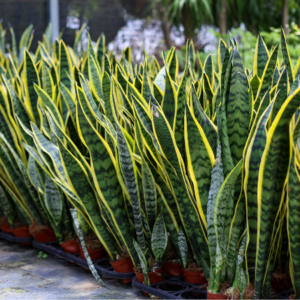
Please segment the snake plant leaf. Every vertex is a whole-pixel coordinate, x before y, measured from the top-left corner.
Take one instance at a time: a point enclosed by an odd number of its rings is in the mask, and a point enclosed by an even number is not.
[[[36,93],[34,88],[34,84],[36,84],[40,85],[40,82],[37,70],[32,58],[27,50],[25,50],[24,59],[24,82],[26,99],[25,102],[30,112],[32,120],[33,120],[38,127],[40,127],[40,115],[39,117],[37,102],[38,104],[38,97]]]
[[[178,59],[176,53],[176,48],[173,46],[171,50],[169,52],[168,59],[169,73],[172,80],[172,81],[176,81],[175,80],[177,76],[178,70]]]
[[[37,85],[34,85],[34,87],[38,96],[40,97],[42,102],[43,102],[43,105],[49,107],[49,108],[53,114],[53,115],[58,123],[60,124],[60,126],[64,128],[64,122],[58,109],[56,105],[55,104],[46,92]]]
[[[216,127],[207,116],[203,110],[201,105],[198,100],[194,87],[192,87],[192,99],[194,116],[204,132],[207,139],[212,150],[214,155],[216,155],[218,136]]]
[[[166,67],[164,66],[159,72],[156,76],[154,82],[155,85],[161,92],[165,90],[165,83],[166,71]]]
[[[142,158],[142,177],[143,189],[143,193],[145,204],[147,219],[149,223],[150,227],[151,231],[154,225],[157,213],[157,204],[155,182],[154,178],[145,160],[145,159]]]
[[[254,99],[256,99],[257,94],[260,84],[260,80],[258,76],[256,75],[255,75],[251,78],[250,82],[251,90],[252,90]]]
[[[292,265],[294,274],[291,278],[292,278],[293,286],[297,298],[300,294],[300,279],[299,275],[300,269],[300,261],[298,248],[297,248],[300,224],[299,223],[299,210],[300,184],[300,180],[299,169],[297,168],[295,152],[297,150],[293,147],[289,168],[287,195],[288,203],[287,219],[288,223],[289,249],[291,260]]]
[[[64,84],[69,90],[71,90],[72,84],[71,80],[72,76],[71,68],[72,68],[70,56],[68,52],[67,46],[65,44],[62,40],[60,40],[59,45],[59,74],[60,82]]]
[[[209,54],[206,59],[204,63],[204,69],[205,73],[208,77],[210,85],[213,86],[214,82],[214,76],[213,78],[214,73],[214,69],[213,62],[211,54]]]
[[[211,184],[209,192],[208,200],[207,205],[207,235],[209,248],[210,270],[210,282],[209,289],[218,291],[219,286],[217,271],[218,266],[216,258],[218,254],[216,235],[215,231],[214,222],[214,215],[213,213],[216,199],[219,191],[224,181],[223,165],[222,160],[222,154],[221,143],[219,142],[217,147],[217,151],[216,160],[211,173]]]
[[[107,55],[106,53],[104,56],[104,72],[107,72],[105,73],[110,74],[111,72],[111,68],[108,56]]]
[[[270,227],[274,222],[280,204],[282,191],[287,174],[289,155],[289,123],[293,115],[299,106],[300,100],[299,88],[290,96],[289,96],[282,106],[277,115],[268,132],[266,146],[262,158],[258,180],[258,191],[257,195],[258,207],[258,226],[257,231],[258,233],[257,242],[258,240],[256,260],[255,296],[259,298],[262,293],[263,279],[266,269],[266,262],[264,258],[268,252],[271,236]]]
[[[0,204],[6,217],[10,224],[13,224],[16,214],[16,212],[13,205],[9,200],[6,195],[0,183]]]
[[[150,283],[148,275],[147,260],[145,256],[138,243],[134,240],[133,243],[136,251],[138,255],[139,259],[142,269],[144,276],[144,281],[146,285],[150,285]]]
[[[151,248],[156,260],[160,260],[162,257],[165,251],[167,245],[168,239],[168,234],[166,228],[165,222],[164,221],[162,212],[161,211],[157,218],[153,228],[151,239]]]
[[[228,72],[228,67],[232,64],[229,64],[230,58],[231,56],[229,50],[226,48],[224,57],[222,65],[221,76],[220,80],[221,90],[220,89],[221,95],[220,94],[222,100],[223,99],[225,86],[226,75]],[[217,107],[216,108],[217,110]]]
[[[176,143],[178,148],[180,152],[184,157],[184,148],[185,150],[184,143],[184,113],[186,105],[186,86],[188,70],[188,64],[186,63],[185,67],[180,84],[178,88],[177,97],[177,104],[175,116],[175,121],[174,130]]]
[[[122,239],[124,245],[132,258],[134,264],[137,264],[138,260],[134,249],[131,234],[130,235],[131,230],[127,221],[127,216],[124,204],[122,188],[119,182],[118,176],[115,165],[116,163],[108,145],[102,137],[97,133],[88,120],[81,107],[80,103],[77,103],[77,122],[80,129],[81,135],[90,152],[90,162],[93,174],[94,182],[97,192],[104,204],[107,208]]]
[[[33,201],[29,190],[24,180],[21,175],[15,167],[3,145],[0,145],[0,163],[5,171],[6,175],[5,180],[13,189],[16,194],[17,198],[19,198],[22,203],[24,207],[28,207],[28,212],[32,219],[35,219],[41,226],[43,223],[41,217],[36,208]]]
[[[245,154],[245,170],[244,187],[247,209],[247,219],[248,233],[247,233],[249,242],[248,243],[246,251],[246,260],[249,272],[250,280],[253,280],[254,274],[255,260],[257,240],[257,212],[258,208],[257,197],[257,186],[260,167],[262,155],[266,145],[267,133],[267,129],[266,125],[271,113],[274,103],[272,102],[262,114],[258,121],[247,151]]]
[[[74,227],[79,238],[80,244],[82,248],[86,259],[90,270],[95,278],[101,285],[101,286],[106,287],[105,283],[103,281],[99,275],[90,257],[84,241],[83,234],[80,225],[77,215],[77,211],[74,209],[71,210],[71,215],[73,219]]]
[[[24,51],[26,47],[29,50],[30,37],[33,29],[33,25],[31,24],[26,28],[21,37],[19,44],[19,54],[18,61],[19,67],[23,61],[24,55]]]
[[[224,85],[224,90],[221,105],[217,111],[218,133],[221,145],[221,150],[220,152],[222,156],[223,167],[224,176],[226,176],[230,173],[234,166],[233,159],[231,153],[229,140],[227,127],[226,110],[227,105],[226,104],[229,92],[230,86],[230,82],[232,65],[231,61],[233,55],[231,55],[230,62],[228,62],[228,68],[226,69],[226,73],[225,77],[226,77]]]
[[[241,57],[237,49],[233,50],[232,66],[230,84],[228,101],[226,104],[226,110],[227,130],[230,147],[231,154],[234,165],[238,163],[242,157],[244,147],[248,136],[248,132],[250,119],[250,111],[251,107],[249,105],[248,98],[247,79],[245,75]]]
[[[164,163],[167,173],[167,175],[170,179],[178,207],[180,208],[180,217],[188,235],[190,238],[194,253],[198,261],[202,264],[206,278],[209,278],[208,251],[206,239],[200,217],[195,206],[195,201],[192,197],[185,178],[181,169],[182,165],[182,159],[175,144],[175,139],[171,128],[162,111],[157,106],[153,114],[153,123],[155,130],[155,134],[160,144],[161,151],[168,161]]]
[[[178,236],[178,246],[180,253],[180,255],[183,267],[185,270],[187,267],[188,261],[187,257],[188,251],[188,246],[184,231],[182,226],[180,226]]]
[[[214,114],[214,107],[213,102],[214,94],[212,90],[212,88],[210,84],[209,79],[206,73],[203,74],[204,89],[206,96],[206,98],[209,103],[209,108],[211,119]]]
[[[289,91],[288,96],[292,95],[294,91],[298,88],[300,84],[300,80],[299,77],[295,79],[295,80],[291,85]]]
[[[275,69],[277,63],[278,55],[279,44],[277,44],[275,48],[273,50],[271,54],[264,70],[263,74],[261,78],[260,85],[258,89],[260,93],[260,95],[264,95],[268,89],[271,90],[272,84],[273,76]]]
[[[152,99],[153,98],[150,87],[148,76],[147,71],[148,73],[148,69],[147,58],[144,63],[143,74],[143,78],[142,89],[141,93],[143,97],[147,102],[149,105],[150,99]]]
[[[95,60],[94,57],[90,56],[88,58],[88,64],[89,80],[91,84],[92,89],[98,100],[103,105],[104,105],[103,98],[102,86],[101,79],[101,73],[100,73]]]
[[[273,77],[273,81],[272,86],[273,88],[276,84],[277,86],[278,81],[280,77],[280,73],[277,66],[276,66]]]
[[[227,46],[223,39],[220,39],[218,47],[218,64],[219,72],[223,71],[222,70],[223,62],[225,57],[226,49],[227,51]]]
[[[175,112],[177,99],[176,98],[176,93],[174,85],[170,76],[169,72],[166,69],[166,81],[164,95],[162,106],[163,111],[172,129],[173,127],[174,129]]]
[[[254,57],[253,74],[253,76],[257,75],[261,79],[266,65],[269,58],[268,51],[264,41],[259,33],[257,40]]]
[[[217,195],[213,211],[213,219],[217,246],[220,250],[220,254],[216,256],[216,265],[221,265],[223,269],[225,265],[227,257],[226,256],[227,252],[228,236],[226,233],[231,222],[231,220],[228,216],[232,210],[233,206],[233,193],[236,182],[239,175],[242,169],[243,163],[242,159],[234,168],[231,172],[225,179]],[[220,279],[221,283],[224,280]],[[217,272],[221,271],[217,269]]]
[[[105,37],[103,33],[102,33],[97,44],[97,58],[98,62],[101,67],[103,66],[103,58],[105,51]]]
[[[58,176],[63,182],[67,182],[66,174],[65,174],[61,159],[59,154],[59,150],[57,146],[50,142],[38,129],[32,122],[31,126],[35,141],[42,151],[46,153],[51,158],[54,168],[56,172],[56,176]]]
[[[113,114],[113,110],[112,105],[113,107],[112,90],[112,86],[111,80],[107,72],[104,72],[102,80],[102,85],[103,97],[104,103],[105,113],[110,122],[114,125],[115,121]]]
[[[141,212],[141,203],[138,186],[136,169],[135,162],[133,157],[132,152],[124,135],[120,127],[117,125],[117,140],[119,151],[119,158],[122,172],[123,172],[124,179],[130,198],[132,206],[134,218],[134,223],[136,231],[137,240],[142,250],[145,251],[146,249],[145,239],[144,239],[142,222],[141,215],[140,210]]]
[[[76,106],[75,101],[71,93],[61,81],[59,84],[61,95],[64,102],[65,100],[65,104],[69,111],[71,119],[75,125],[76,117]]]
[[[90,183],[89,183],[87,175],[83,167],[80,163],[65,147],[58,139],[58,143],[62,162],[68,178],[68,183],[71,187],[72,191],[82,203],[89,216],[89,219],[96,231],[96,234],[99,239],[108,252],[109,256],[114,259],[113,253],[119,248],[111,235],[107,229],[105,224],[102,218],[98,203],[93,190]]]
[[[290,84],[291,83],[294,82],[295,78],[294,76],[293,69],[287,44],[285,34],[282,27],[281,29],[281,47],[284,64],[286,66],[289,79]]]
[[[45,206],[49,214],[57,226],[61,221],[62,217],[63,205],[63,199],[61,194],[59,190],[50,177],[46,174],[45,187],[45,192],[44,196]]]
[[[51,99],[54,100],[55,96],[54,84],[52,76],[50,71],[48,67],[47,68],[45,63],[43,63],[42,66],[42,73],[41,80],[42,86],[46,93],[47,94],[48,94]]]
[[[187,166],[190,177],[193,183],[194,190],[197,206],[199,212],[203,223],[206,225],[207,203],[209,189],[211,181],[211,171],[213,166],[215,162],[215,157],[204,132],[200,125],[197,122],[190,109],[188,104],[186,109],[185,126],[185,138],[187,161]]]

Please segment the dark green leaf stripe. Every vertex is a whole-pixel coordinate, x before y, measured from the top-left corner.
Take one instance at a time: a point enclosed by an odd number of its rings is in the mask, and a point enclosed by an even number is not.
[[[205,62],[204,66],[204,70],[208,77],[210,84],[213,85],[213,80],[214,70],[212,56],[209,54],[206,59]]]

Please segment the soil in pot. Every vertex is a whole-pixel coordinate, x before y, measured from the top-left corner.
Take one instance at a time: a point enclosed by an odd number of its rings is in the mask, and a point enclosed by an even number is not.
[[[191,264],[190,264],[187,269],[184,269],[183,272],[185,276],[186,281],[195,284],[203,284],[207,283],[207,281],[204,275],[203,270],[202,268],[195,263]]]
[[[179,276],[183,276],[183,268],[180,262],[164,262],[163,264],[163,268],[165,273],[170,276],[175,276],[175,277]]]
[[[29,227],[29,233],[32,234],[37,242],[44,243],[53,242],[57,240],[55,235],[53,229],[45,225],[38,225],[36,221],[34,221]]]
[[[121,273],[130,273],[134,267],[131,258],[128,253],[125,247],[123,247],[123,249],[122,253],[116,255],[116,261],[112,262],[112,260],[110,263],[116,272]],[[120,282],[123,283],[128,283],[132,282],[132,281],[131,277],[130,279],[120,279]]]
[[[247,300],[245,299],[253,299],[254,297],[254,284],[252,283],[250,283],[250,285],[245,287],[243,298],[243,299]]]
[[[96,260],[100,259],[104,256],[105,252],[105,250],[101,243],[97,237],[94,233],[88,235],[84,238],[86,247],[91,260]],[[82,248],[80,245],[80,252],[81,258],[86,259]]]
[[[275,271],[274,270],[272,279],[271,284],[272,289],[276,292],[280,292],[285,291],[291,288],[292,288],[292,284],[291,279],[288,275],[289,274],[282,273],[278,271]]]

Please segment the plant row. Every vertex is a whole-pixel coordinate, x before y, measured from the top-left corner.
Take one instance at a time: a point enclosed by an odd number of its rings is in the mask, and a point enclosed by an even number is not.
[[[100,36],[95,47],[89,37],[87,49],[83,51],[82,36],[86,26],[77,31],[73,49],[60,39],[51,44],[51,26],[48,27],[35,53],[29,52],[33,33],[31,25],[25,30],[18,47],[11,28],[12,46],[5,49],[5,31],[0,27],[0,189],[1,225],[14,229],[26,227],[37,240],[47,232],[63,246],[69,241],[76,249],[73,221],[82,227],[87,248],[94,249],[104,248],[112,263],[126,259],[136,272],[143,274],[141,281],[149,284],[154,275],[161,272],[162,263],[174,263],[179,270],[199,272],[197,276],[209,279],[208,293],[237,298],[269,298],[272,282],[292,282],[296,296],[300,298],[300,209],[300,126],[299,115],[300,97],[300,59],[296,66],[292,66],[283,30],[280,43],[268,50],[260,34],[257,40],[252,70],[244,69],[236,40],[231,38],[228,45],[221,38],[218,49],[218,61],[216,70],[210,54],[203,63],[191,42],[187,43],[185,69],[179,70],[175,47],[162,53],[163,66],[144,52],[144,64],[135,64],[127,47],[119,58],[107,51],[104,36]],[[284,59],[279,59],[280,50]]]

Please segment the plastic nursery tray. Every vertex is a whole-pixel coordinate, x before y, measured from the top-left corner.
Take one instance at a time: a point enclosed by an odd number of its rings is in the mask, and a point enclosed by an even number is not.
[[[31,237],[24,238],[16,237],[11,233],[5,233],[1,231],[0,232],[0,238],[4,239],[11,242],[18,243],[27,243],[32,242],[33,238]]]
[[[72,254],[64,252],[60,246],[58,242],[46,243],[40,243],[34,240],[32,244],[34,247],[49,253],[65,259],[80,266],[89,269],[88,264],[86,260],[81,258],[79,253],[77,254]],[[115,272],[113,268],[110,264],[108,258],[98,260],[94,260],[93,262],[99,274],[112,278],[117,279],[129,279],[135,276],[135,272],[127,273],[121,273]]]
[[[207,285],[198,285],[189,283],[185,281],[184,276],[177,277],[173,277],[163,274],[164,280],[158,283],[154,283],[149,286],[139,282],[135,276],[132,281],[132,286],[137,289],[141,291],[145,292],[163,299],[207,299],[207,295],[206,290]],[[292,289],[278,293],[273,293],[270,295],[270,299],[289,299],[289,295],[293,294],[293,289]]]
[[[152,284],[148,286],[142,283],[138,282],[137,277],[133,278],[132,285],[135,288],[141,291],[145,292],[163,299],[206,299],[206,285],[198,285],[189,283],[185,281],[184,276],[177,277],[173,277],[163,274],[164,280],[160,282]]]

